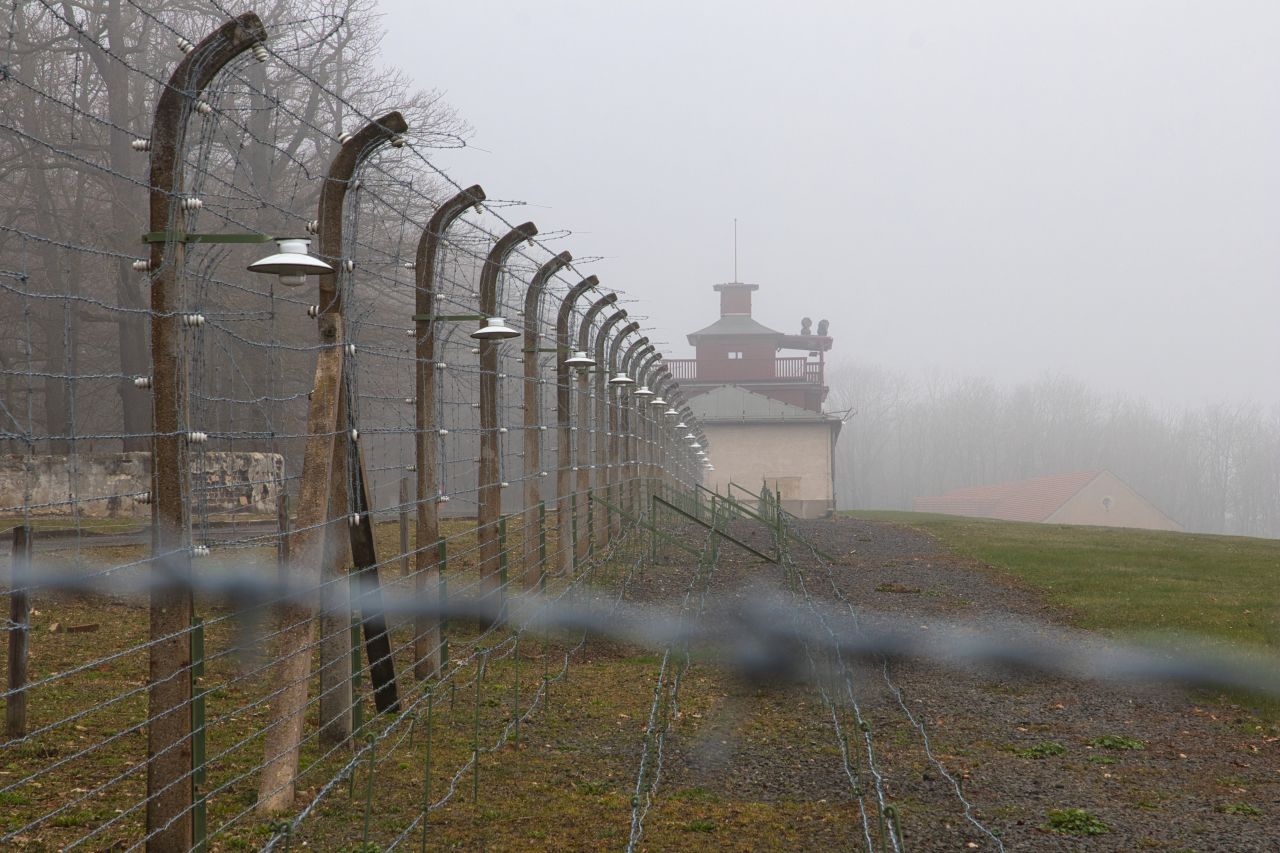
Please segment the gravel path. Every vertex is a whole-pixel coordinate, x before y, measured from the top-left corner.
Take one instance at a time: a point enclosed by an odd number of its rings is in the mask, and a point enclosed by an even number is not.
[[[671,729],[654,817],[662,813],[664,795],[694,790],[745,801],[800,801],[817,804],[821,819],[789,830],[787,849],[863,849],[866,836],[857,800],[867,812],[871,836],[879,838],[878,792],[899,816],[905,850],[1187,851],[1280,852],[1280,744],[1252,725],[1247,715],[1223,703],[1202,704],[1183,692],[953,670],[902,662],[887,666],[858,665],[851,681],[872,754],[844,760],[828,707],[813,685],[746,686],[709,667],[696,668],[688,676],[715,679],[722,699],[709,720],[677,719]],[[843,518],[799,523],[800,532],[819,549],[838,558],[833,564],[797,554],[792,581],[800,576],[814,599],[825,605],[851,602],[861,619],[908,619],[927,631],[933,621],[983,623],[1015,617],[1062,625],[1066,618],[1036,594],[970,561],[948,553],[926,535],[894,525]],[[789,573],[726,544],[708,587],[709,599],[741,596],[757,581],[785,587]],[[1050,812],[1078,808],[1107,828],[1092,836],[1049,831]],[[738,521],[732,530],[763,550],[767,539],[759,525]],[[847,700],[836,712],[855,746],[861,735]],[[668,601],[660,585],[637,591],[640,600]],[[877,786],[867,760],[873,759],[883,781]],[[846,765],[856,773],[858,797],[847,776]]]

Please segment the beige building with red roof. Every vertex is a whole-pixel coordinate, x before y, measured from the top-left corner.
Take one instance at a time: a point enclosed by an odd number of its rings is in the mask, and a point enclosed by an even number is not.
[[[800,334],[786,334],[768,328],[752,318],[752,293],[759,288],[754,284],[731,282],[713,286],[720,296],[720,317],[713,324],[687,335],[696,352],[695,359],[667,359],[664,363],[689,399],[689,408],[705,430],[714,467],[707,470],[704,481],[709,488],[727,491],[731,482],[755,493],[763,486],[778,495],[785,510],[805,518],[823,517],[835,510],[834,451],[842,420],[822,410],[828,391],[824,378],[825,354],[833,344],[824,319],[813,333],[809,319],[801,320]],[[785,351],[800,355],[779,355]]]
[[[943,495],[915,498],[915,511],[952,515],[1040,523],[1086,525],[1177,531],[1182,529],[1179,525],[1108,470],[1096,470],[1043,477],[1020,481],[954,490]]]

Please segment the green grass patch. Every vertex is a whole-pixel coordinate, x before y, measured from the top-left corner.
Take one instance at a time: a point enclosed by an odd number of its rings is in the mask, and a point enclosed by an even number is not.
[[[1246,803],[1230,803],[1217,806],[1215,810],[1220,813],[1229,815],[1248,816],[1258,816],[1262,814],[1262,811],[1256,807]]]
[[[1076,611],[1085,626],[1120,631],[1173,631],[1197,634],[1233,643],[1280,648],[1280,627],[1275,618],[1280,609],[1280,540],[1273,540],[1127,529],[1021,523],[914,513],[858,512],[856,517],[905,523],[929,533],[956,552],[978,559],[1049,591],[1054,599]]]
[[[1088,836],[1104,834],[1110,832],[1110,827],[1102,821],[1083,809],[1075,808],[1049,810],[1047,814],[1048,821],[1045,828],[1052,832],[1070,835],[1081,835]]]
[[[1095,738],[1090,741],[1090,745],[1099,748],[1115,750],[1141,750],[1145,749],[1145,744],[1139,740],[1124,736],[1106,735]]]
[[[907,524],[931,535],[955,553],[975,559],[1048,593],[1051,601],[1070,609],[1078,626],[1132,636],[1174,635],[1224,646],[1246,654],[1273,655],[1280,649],[1280,540],[1112,528],[1023,523],[906,512],[856,512],[854,517]],[[1280,717],[1280,703],[1240,696],[1262,706],[1267,717]]]
[[[1066,753],[1066,748],[1059,743],[1051,741],[1045,741],[1026,748],[1015,750],[1015,754],[1021,757],[1031,759],[1044,759],[1049,757],[1058,756]]]

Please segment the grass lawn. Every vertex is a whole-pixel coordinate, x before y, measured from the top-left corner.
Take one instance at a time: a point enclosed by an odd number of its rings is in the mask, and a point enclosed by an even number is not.
[[[1178,632],[1241,648],[1280,648],[1280,540],[1272,540],[1127,529],[1022,523],[905,512],[849,512],[859,518],[903,523],[931,534],[950,550],[988,564],[1049,593],[1053,600],[1073,610],[1079,625],[1115,633]]]

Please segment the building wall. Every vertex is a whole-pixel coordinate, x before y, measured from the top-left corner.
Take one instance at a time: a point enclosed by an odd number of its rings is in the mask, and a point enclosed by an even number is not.
[[[829,424],[796,422],[783,424],[704,424],[716,470],[706,472],[706,487],[726,493],[730,481],[757,493],[763,481],[775,483],[782,493],[784,507],[801,517],[822,517],[834,508],[834,494],[831,465],[831,428]]]
[[[1135,492],[1126,484],[1108,472],[1103,472],[1046,519],[1046,523],[1072,524],[1176,531],[1182,528]]]
[[[752,336],[754,337],[730,338],[719,337],[703,339],[696,347],[697,375],[700,381],[711,381],[734,382],[773,376],[776,353],[774,341],[771,337]],[[741,358],[729,358],[730,352],[741,353]]]
[[[87,517],[149,518],[152,512],[143,495],[150,490],[150,453],[141,452],[58,455],[0,455],[0,514],[69,515],[74,512]],[[191,455],[193,511],[226,512],[239,511],[273,515],[283,479],[283,456],[272,453],[210,451]]]

